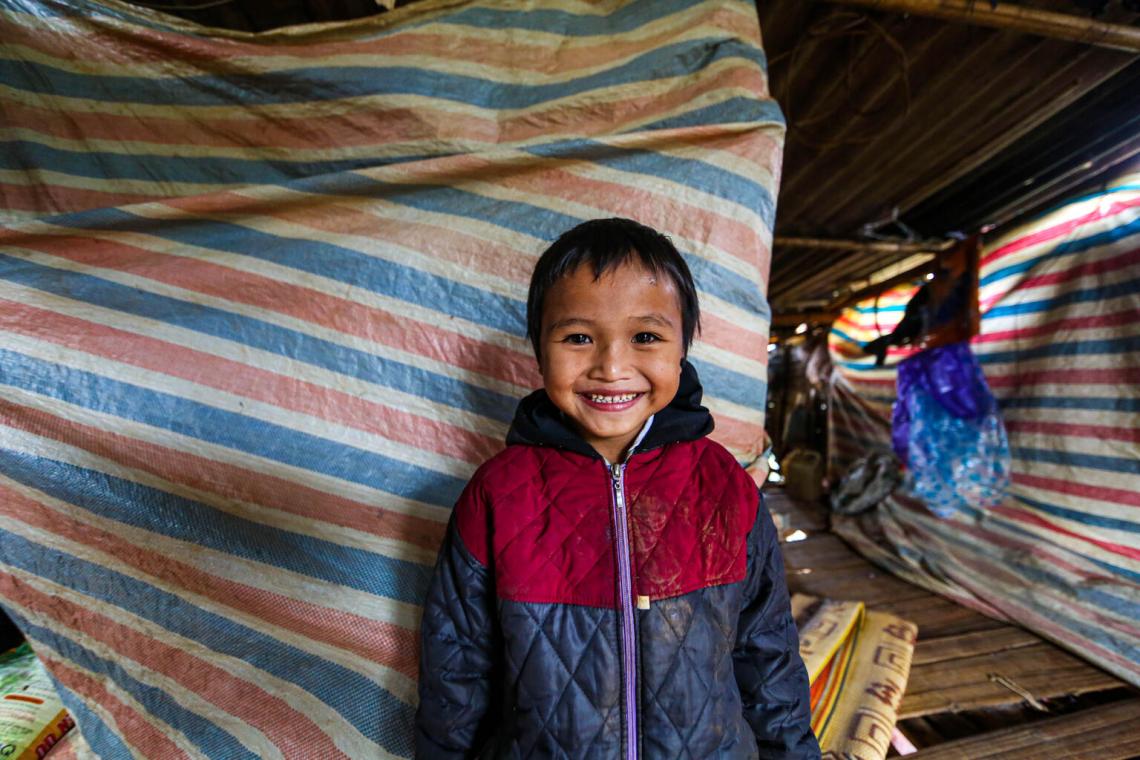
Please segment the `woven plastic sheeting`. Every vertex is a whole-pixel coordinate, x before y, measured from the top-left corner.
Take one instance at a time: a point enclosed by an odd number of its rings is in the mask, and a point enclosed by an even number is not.
[[[410,755],[420,603],[451,504],[478,463],[499,449],[516,400],[540,382],[524,334],[525,290],[534,259],[555,236],[585,218],[631,216],[669,233],[695,272],[705,313],[704,334],[692,353],[718,424],[716,436],[746,463],[762,449],[768,319],[765,291],[784,123],[770,98],[755,8],[742,0],[642,0],[635,2],[423,2],[368,20],[252,35],[211,30],[116,2],[0,0],[0,443],[0,600],[45,661],[89,745],[103,757],[405,757]]]
[[[902,488],[860,518],[838,518],[837,530],[868,556],[906,578],[995,616],[1014,620],[1136,685],[1140,680],[1140,404],[1140,176],[1124,177],[1102,193],[1077,199],[987,244],[980,262],[981,330],[971,344],[1002,411],[1012,454],[1011,481],[1005,498],[995,507],[968,506],[941,520]],[[838,372],[832,396],[832,473],[839,474],[862,453],[890,450],[890,406],[894,399],[894,361],[879,369],[855,345],[894,329],[916,284],[851,308],[836,322],[829,341]],[[892,358],[905,358],[911,350],[892,350]]]

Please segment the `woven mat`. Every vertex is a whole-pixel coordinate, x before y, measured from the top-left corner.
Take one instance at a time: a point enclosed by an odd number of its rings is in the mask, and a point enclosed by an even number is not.
[[[866,609],[862,602],[824,599],[796,593],[791,602],[800,634],[800,650],[811,681],[812,728],[819,740],[824,758],[842,758],[846,760],[881,760],[886,757],[897,718],[897,711],[907,685],[917,630],[916,624],[893,615]]]

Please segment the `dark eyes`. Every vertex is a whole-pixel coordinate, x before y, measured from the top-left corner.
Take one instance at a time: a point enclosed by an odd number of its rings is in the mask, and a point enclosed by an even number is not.
[[[578,333],[566,335],[561,341],[573,345],[586,345],[593,342],[589,335]],[[660,336],[650,332],[641,332],[634,335],[631,342],[638,344],[649,344],[657,342],[661,340]]]

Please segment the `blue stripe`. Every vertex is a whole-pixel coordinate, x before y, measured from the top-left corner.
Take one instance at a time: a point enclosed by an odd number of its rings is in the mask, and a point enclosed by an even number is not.
[[[80,230],[103,227],[146,234],[158,238],[254,257],[346,282],[520,336],[525,333],[525,303],[403,265],[368,256],[360,251],[326,242],[294,239],[212,220],[152,220],[119,210],[101,209],[88,218],[84,213],[51,218],[52,223]],[[341,196],[379,197],[402,206],[491,224],[551,242],[584,219],[523,202],[502,200],[444,186],[408,185],[385,183],[357,174],[296,180],[289,185],[300,192]],[[715,296],[738,307],[768,317],[768,305],[756,282],[704,258],[682,252],[701,291]]]
[[[697,370],[708,396],[725,399],[742,406],[757,410],[764,409],[767,398],[767,381],[762,377],[755,377],[716,365],[690,358],[691,362]]]
[[[98,715],[88,709],[85,699],[71,691],[48,670],[57,692],[65,707],[78,726],[75,730],[80,732],[84,741],[93,751],[96,756],[103,758],[130,758],[131,754],[121,737],[111,730]],[[20,621],[23,626],[28,625],[24,618],[15,615],[9,611],[9,615]]]
[[[0,448],[0,471],[13,480],[96,515],[165,536],[368,593],[414,604],[421,603],[426,594],[431,567],[396,559],[240,518],[202,503],[107,474],[47,458]]]
[[[1057,449],[1051,450],[1024,447],[1012,449],[1012,454],[1017,458],[1024,460],[1062,465],[1070,467],[1081,467],[1106,471],[1120,472],[1130,474],[1140,474],[1140,460],[1132,458],[1123,458],[1089,454],[1063,449]]]
[[[1047,299],[994,307],[983,315],[983,319],[1053,311],[1062,307],[1081,303],[1098,302],[1140,294],[1140,277],[1126,281],[1107,284],[1094,288],[1072,290]]]
[[[151,390],[80,370],[35,359],[0,348],[0,384],[9,385],[107,414],[128,419],[300,468],[441,506],[451,506],[465,485],[463,480],[375,453],[165,393]]]
[[[1140,533],[1140,523],[1109,517],[1072,509],[1031,499],[1017,494],[1010,494],[1017,500],[1036,510],[1049,514],[1091,526],[1134,533]]]
[[[491,292],[406,265],[368,255],[359,250],[323,241],[292,238],[215,220],[195,218],[154,220],[117,210],[105,210],[100,221],[113,231],[145,234],[160,239],[250,257],[348,284],[471,321],[520,337],[525,335],[525,302]],[[54,224],[73,227],[82,232],[86,227],[81,220],[62,222],[53,219]]]
[[[496,30],[513,29],[537,31],[575,37],[596,36],[602,37],[632,31],[700,4],[702,0],[641,0],[619,8],[607,15],[577,14],[559,10],[509,10],[481,6],[449,14],[446,19],[449,24]],[[739,3],[741,8],[754,13],[751,3]]]
[[[180,598],[141,581],[43,545],[30,542],[18,535],[0,529],[0,556],[7,564],[121,608],[177,634],[196,641],[221,654],[238,658],[285,681],[296,684],[333,708],[367,737],[393,752],[410,755],[413,709],[367,678],[349,669],[296,648],[226,617],[206,611]]]
[[[103,657],[63,634],[33,623],[17,612],[13,617],[31,637],[46,642],[68,660],[93,674],[95,679],[108,678],[145,708],[147,712],[179,731],[207,756],[213,757],[257,759],[257,755],[249,751],[234,737],[208,718],[184,708],[162,689],[145,684],[132,676],[114,660]],[[108,735],[100,735],[96,741],[109,739],[115,735],[108,731]],[[87,739],[87,723],[80,723],[83,734]],[[39,548],[31,544],[33,552]],[[6,535],[0,541],[7,543]]]
[[[1053,206],[1029,218],[1028,223],[1039,220],[1051,215],[1061,209],[1098,198],[1108,198],[1117,193],[1128,192],[1140,190],[1140,185],[1134,184],[1121,184],[1110,188],[1075,197],[1067,198]]]
[[[109,18],[125,22],[131,25],[186,36],[186,30],[176,26],[158,23],[156,18],[166,14],[155,14],[150,17],[130,12],[131,6],[127,4],[117,7],[86,0],[64,0],[53,5],[41,2],[37,3],[21,2],[17,0],[1,0],[0,7],[5,15],[22,16],[38,19],[64,19],[70,24],[81,28],[85,19],[94,19],[98,20]],[[194,37],[201,35],[187,35]]]
[[[144,152],[120,153],[62,149],[27,140],[0,140],[0,169],[23,172],[35,170],[57,172],[65,175],[99,179],[194,183],[210,185],[283,184],[295,179],[317,175],[364,169],[431,158],[415,155],[360,156],[348,159],[323,161],[294,161],[253,158],[157,155]]]
[[[1130,599],[1104,591],[1092,585],[1074,587],[1064,579],[1035,564],[1019,560],[1023,554],[1015,551],[1002,551],[987,558],[1010,566],[1034,586],[1039,588],[1062,589],[1075,601],[1109,610],[1117,614],[1126,615],[1134,619],[1140,617],[1140,604]],[[1133,643],[1128,645],[1114,639],[1099,626],[1089,626],[1069,617],[1064,622],[1065,626],[1082,634],[1113,651],[1120,652],[1123,645],[1125,650],[1137,648]],[[972,555],[979,555],[978,547],[970,543],[953,530],[954,522],[945,522],[932,527],[944,542],[956,545]],[[959,510],[977,521],[994,519],[991,515],[971,507],[963,507]],[[1041,537],[1015,528],[1035,544],[1041,541]],[[1047,614],[1053,618],[1061,613],[1048,607]],[[961,562],[961,558],[955,558],[954,563]],[[951,564],[944,557],[943,564]],[[927,545],[928,552],[934,548]]]
[[[881,306],[857,306],[853,307],[856,312],[860,314],[891,313],[904,313],[907,305],[903,303],[904,304]]]
[[[863,342],[855,339],[847,333],[840,329],[832,325],[831,329],[831,333],[846,342],[853,344],[857,346],[861,346]]]
[[[500,9],[480,6],[447,14],[444,18],[449,26],[464,26],[497,30],[510,29],[533,30],[573,37],[605,36],[635,30],[649,23],[668,17],[700,4],[704,0],[641,0],[617,9],[608,15],[586,14],[577,15],[566,11],[541,9],[529,11]],[[184,29],[155,23],[146,16],[130,14],[120,9],[83,0],[69,0],[64,7],[81,9],[85,16],[94,18],[109,17],[148,27],[186,34]],[[426,18],[418,19],[414,16],[398,25],[394,30],[403,31],[439,24],[438,14],[428,14]],[[75,13],[55,14],[49,6],[35,6],[37,18],[71,18]],[[392,33],[392,29],[377,29],[363,39],[382,37]],[[752,4],[740,2],[741,8],[754,13]],[[24,10],[26,5],[17,3],[16,10]],[[13,0],[7,0],[0,5],[9,6]]]
[[[547,84],[522,84],[409,66],[302,67],[244,75],[227,74],[149,78],[103,74],[79,74],[45,64],[0,59],[0,81],[21,91],[105,102],[194,107],[311,104],[362,97],[414,95],[499,111],[527,108],[605,88],[669,78],[691,76],[725,60],[737,59],[765,67],[764,55],[754,44],[722,36],[691,40],[655,48],[621,64],[574,79]]]
[[[1085,556],[1084,559],[1109,572],[1115,575],[1119,575],[1130,580],[1135,584],[1140,585],[1140,572],[1135,572],[1123,567],[1101,560],[1091,557]]]
[[[1022,348],[986,353],[980,350],[974,350],[981,364],[990,364],[1014,362],[1027,362],[1034,359],[1113,354],[1125,355],[1140,350],[1140,335],[1126,335],[1122,337],[1102,340],[1055,341],[1030,348]]]
[[[759,100],[755,98],[742,96],[727,99],[719,103],[668,117],[664,119],[636,127],[636,131],[647,131],[706,126],[713,124],[766,123],[785,125],[785,118],[779,105],[773,100]]]
[[[69,298],[183,327],[197,332],[263,350],[341,374],[430,399],[439,403],[474,412],[505,423],[512,419],[516,400],[506,395],[480,388],[458,380],[250,317],[121,285],[89,275],[49,268],[0,254],[0,279],[5,279]],[[416,303],[415,297],[410,294],[407,300]],[[400,290],[409,288],[405,282]]]
[[[1140,398],[1132,398],[1120,397],[1115,398],[1095,397],[1013,397],[1015,398],[999,399],[999,406],[1003,409],[1041,408],[1064,409],[1073,409],[1118,412],[1140,412]]]
[[[700,160],[668,155],[649,150],[608,145],[594,140],[574,139],[526,148],[525,152],[548,158],[571,158],[591,161],[619,171],[677,182],[722,199],[754,209],[771,230],[775,215],[775,202],[768,189],[758,182],[735,172],[729,171]]]
[[[980,279],[980,286],[984,287],[1003,278],[1028,271],[1048,261],[1067,255],[1083,252],[1093,248],[1109,245],[1132,235],[1140,234],[1140,217],[1130,223],[1117,226],[1109,230],[1085,237],[1066,241],[1033,258],[998,269]],[[1136,251],[1137,259],[1140,262],[1140,251]]]

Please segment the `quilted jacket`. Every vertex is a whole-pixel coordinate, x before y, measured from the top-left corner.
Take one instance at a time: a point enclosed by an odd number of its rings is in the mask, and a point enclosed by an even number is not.
[[[440,554],[424,609],[416,738],[417,758],[819,758],[819,750],[810,728],[807,675],[800,657],[775,529],[753,482],[725,449],[705,437],[713,429],[695,372],[687,363],[676,399],[656,416],[623,464],[610,465],[569,428],[542,390],[521,401],[505,449],[479,468],[457,503]]]

